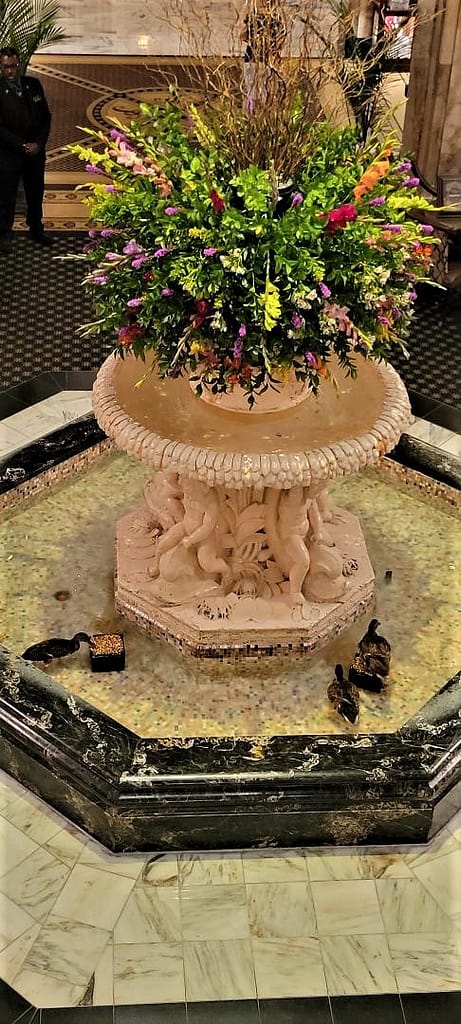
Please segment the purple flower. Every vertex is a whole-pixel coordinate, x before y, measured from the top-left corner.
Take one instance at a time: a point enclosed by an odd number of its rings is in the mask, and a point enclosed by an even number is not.
[[[291,322],[293,326],[295,329],[299,329],[304,325],[304,321],[302,317],[296,312],[293,312],[291,318]]]
[[[378,322],[384,325],[388,326],[390,322],[388,317],[380,315],[377,319],[378,319]]]
[[[101,237],[104,238],[110,237],[115,234],[114,230],[110,228],[104,228],[101,232]]]
[[[303,203],[304,197],[302,193],[298,191],[294,194],[292,198],[291,207],[296,207]]]
[[[382,206],[386,201],[386,197],[384,196],[379,196],[370,200],[368,205],[373,206],[377,206],[375,207]]]
[[[421,232],[425,235],[429,235],[433,233],[434,229],[433,225],[427,224],[422,224],[420,227]]]
[[[239,338],[235,340],[233,347],[233,356],[234,360],[240,359],[242,354],[243,348],[243,341]]]
[[[405,187],[411,188],[416,187],[418,186],[420,181],[418,177],[410,177],[403,181],[402,185]]]
[[[120,141],[127,142],[128,140],[126,135],[117,129],[113,128],[109,134],[112,140],[120,142]]]
[[[107,283],[108,281],[108,276],[106,275],[97,275],[91,279],[93,284],[103,285]]]
[[[138,256],[131,262],[131,266],[135,269],[139,269],[147,260],[147,256],[144,254]]]
[[[247,332],[246,325],[242,322],[239,328],[238,333],[238,334],[240,338],[245,338],[247,334]]]
[[[143,299],[141,298],[134,298],[129,300],[128,299],[127,306],[131,309],[136,309],[140,307],[143,303]]]
[[[118,331],[118,336],[119,338],[123,338],[127,336],[130,332],[131,331],[131,327],[127,326],[121,326]]]
[[[85,166],[85,171],[86,169],[87,173],[100,174],[102,173],[102,171],[99,167],[94,164],[88,162]]]
[[[167,206],[164,211],[167,216],[173,216],[180,212],[180,208],[179,207],[171,206]]]
[[[114,185],[108,184],[104,186],[105,191],[108,193],[112,193],[116,192],[116,188]]]
[[[328,298],[331,297],[331,292],[327,285],[323,282],[320,282],[319,287],[321,294],[324,298]]]
[[[137,255],[143,253],[142,247],[132,238],[123,248],[123,253],[127,255]]]
[[[161,247],[153,253],[153,257],[156,258],[160,258],[168,254],[169,250],[168,248]]]
[[[315,355],[310,351],[308,351],[304,354],[306,362],[312,366],[316,366],[317,365],[317,361]]]
[[[417,295],[416,291],[412,289],[408,294],[408,297],[410,301],[415,301],[417,297]]]
[[[218,248],[210,247],[208,248],[204,248],[203,251],[203,255],[207,257],[215,255],[218,250],[216,249]]]
[[[399,173],[407,173],[411,171],[412,169],[412,163],[409,161],[403,161],[395,170]]]
[[[92,228],[88,230],[88,236],[93,239],[98,237],[99,233],[100,232],[96,229]]]
[[[161,294],[162,296],[166,297],[170,297],[174,295],[174,289],[167,287],[162,289]]]
[[[116,252],[107,252],[105,255],[105,260],[110,261],[118,261],[120,258],[120,254]]]
[[[390,224],[385,224],[383,225],[383,229],[396,234],[401,233],[402,229],[402,226],[398,224],[392,224],[388,223]]]

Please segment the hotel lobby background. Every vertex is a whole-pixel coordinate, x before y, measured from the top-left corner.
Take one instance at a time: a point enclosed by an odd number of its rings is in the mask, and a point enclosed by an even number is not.
[[[112,855],[2,772],[0,776],[0,976],[0,1024],[209,1024],[386,1024],[453,1024],[461,1018],[461,813],[426,848],[266,850],[252,852]],[[80,249],[85,240],[86,211],[73,189],[84,177],[82,166],[62,148],[82,136],[74,125],[108,125],[107,118],[129,116],[139,98],[156,102],[165,95],[164,72],[177,70],[174,61],[90,56],[35,59],[33,69],[43,82],[54,116],[47,163],[46,227],[56,237],[53,249],[45,252],[31,245],[19,215],[14,255],[2,261],[0,269],[1,404],[3,417],[41,397],[54,375],[80,371],[84,389],[107,353],[103,346],[77,336],[77,326],[89,316],[79,264],[55,258]],[[443,296],[422,296],[408,346],[411,360],[394,360],[409,389],[414,413],[460,434],[461,313],[454,303],[450,309]],[[180,85],[189,87],[184,72]]]

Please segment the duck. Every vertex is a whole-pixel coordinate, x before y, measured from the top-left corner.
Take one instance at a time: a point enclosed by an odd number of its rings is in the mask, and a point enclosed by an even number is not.
[[[327,692],[328,698],[340,716],[351,723],[355,724],[359,716],[360,695],[356,686],[349,681],[344,679],[344,670],[342,664],[335,665],[335,678],[329,686]]]
[[[30,646],[24,651],[21,657],[25,660],[36,662],[41,662],[48,664],[53,660],[58,659],[75,652],[79,649],[81,642],[90,643],[90,636],[84,632],[78,632],[71,639],[53,637],[48,640],[37,643]]]
[[[380,624],[379,620],[373,618],[370,622],[366,632],[359,643],[348,673],[349,680],[361,687],[376,692],[381,692],[384,686],[384,679],[389,675],[391,654],[391,646],[387,639],[376,632],[377,628]]]

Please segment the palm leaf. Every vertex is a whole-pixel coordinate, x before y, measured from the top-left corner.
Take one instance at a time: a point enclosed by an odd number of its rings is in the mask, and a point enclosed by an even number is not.
[[[68,37],[58,22],[60,11],[60,4],[52,0],[0,0],[0,47],[12,46],[18,51],[21,73],[24,73],[32,56],[36,51],[54,43],[62,41]]]

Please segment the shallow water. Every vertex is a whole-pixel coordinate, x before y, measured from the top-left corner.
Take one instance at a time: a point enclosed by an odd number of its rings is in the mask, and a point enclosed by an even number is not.
[[[394,731],[422,706],[459,667],[461,659],[460,617],[461,552],[457,514],[447,506],[372,470],[335,483],[329,491],[334,502],[359,514],[377,581],[377,616],[393,650],[390,683],[381,696],[362,692],[360,720],[352,727],[338,717],[325,696],[336,662],[350,663],[357,641],[366,629],[369,613],[313,657],[298,655],[227,663],[197,660],[143,634],[114,612],[113,591],[114,529],[118,517],[142,500],[143,483],[152,476],[152,471],[120,453],[115,452],[83,472],[43,492],[21,508],[5,513],[0,523],[0,556],[3,566],[0,594],[0,639],[18,654],[31,644],[52,636],[71,636],[78,631],[94,632],[123,631],[128,656],[124,673],[91,673],[87,648],[45,669],[67,688],[143,736],[252,735]],[[69,600],[57,601],[55,593],[68,590]],[[392,581],[385,582],[385,572],[391,569]]]

